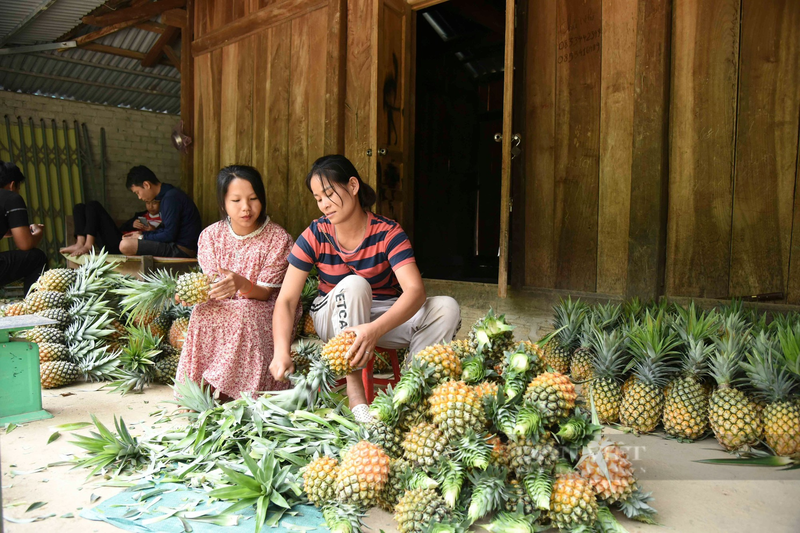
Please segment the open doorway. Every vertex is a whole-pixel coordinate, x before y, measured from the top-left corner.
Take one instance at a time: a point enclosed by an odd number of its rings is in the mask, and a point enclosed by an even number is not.
[[[505,0],[452,0],[417,12],[415,106],[414,201],[415,253],[423,277],[478,282],[496,283],[498,278],[498,254],[500,227],[501,145],[494,135],[502,131]]]

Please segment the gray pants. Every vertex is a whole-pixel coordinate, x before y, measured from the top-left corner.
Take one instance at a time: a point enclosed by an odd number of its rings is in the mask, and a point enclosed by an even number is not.
[[[373,300],[371,287],[365,279],[355,275],[350,275],[345,278],[326,295],[317,297],[310,308],[316,331],[323,342],[328,340],[347,328],[373,321],[383,315],[398,299]],[[411,319],[390,331],[378,340],[377,346],[389,349],[409,348],[409,354],[414,354],[433,344],[452,341],[460,328],[461,322],[460,308],[455,299],[447,296],[429,297]]]

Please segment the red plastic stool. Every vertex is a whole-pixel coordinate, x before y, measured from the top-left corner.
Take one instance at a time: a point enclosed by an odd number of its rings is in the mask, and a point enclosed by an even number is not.
[[[389,349],[376,347],[375,351],[383,355],[389,357],[392,366],[393,374],[393,378],[374,378],[374,370],[375,356],[370,360],[367,365],[362,371],[362,379],[364,386],[367,404],[371,404],[375,397],[374,384],[395,386],[399,382],[401,375],[400,365],[396,349]]]

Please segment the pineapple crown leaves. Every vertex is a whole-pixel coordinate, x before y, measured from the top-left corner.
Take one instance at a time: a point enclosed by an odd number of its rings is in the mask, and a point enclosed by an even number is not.
[[[369,410],[371,415],[378,420],[390,426],[395,426],[399,417],[399,411],[394,408],[393,402],[394,392],[390,384],[385,390],[378,390],[375,398],[370,405]]]
[[[121,287],[112,291],[116,294],[123,297],[120,303],[123,314],[128,314],[131,320],[166,309],[174,300],[177,287],[177,277],[167,270],[159,268],[156,272],[142,275],[142,280],[132,279],[124,280]]]
[[[627,364],[629,355],[626,349],[627,345],[627,339],[617,330],[608,331],[595,329],[592,345],[593,350],[592,359],[595,377],[620,380]]]
[[[706,344],[706,340],[690,338],[685,348],[681,361],[682,372],[686,376],[693,376],[700,378],[707,374],[709,361],[715,350],[714,344]]]
[[[314,358],[306,375],[293,374],[289,377],[293,384],[293,388],[281,391],[267,393],[264,397],[268,399],[271,406],[286,412],[291,412],[301,409],[313,410],[317,405],[318,398],[328,396],[335,382],[335,378],[323,360]]]
[[[550,509],[550,503],[553,486],[553,478],[550,472],[543,468],[541,468],[536,471],[528,473],[523,477],[522,482],[529,496],[537,509],[547,511]]]
[[[740,370],[739,364],[742,359],[749,344],[749,335],[741,334],[736,334],[731,331],[720,338],[715,339],[715,350],[709,362],[709,372],[720,386],[728,386],[733,382]]]
[[[424,396],[427,396],[433,383],[433,378],[434,368],[421,359],[416,358],[412,358],[411,365],[403,374],[394,390],[393,404],[396,408],[409,403],[414,403]]]
[[[800,378],[800,322],[796,322],[777,329],[777,335],[782,355],[788,369]]]
[[[644,492],[637,487],[627,499],[618,503],[620,509],[628,518],[652,525],[658,525],[656,518],[657,512],[650,504],[653,500],[650,492]]]
[[[601,329],[608,330],[612,330],[616,328],[622,318],[622,305],[608,302],[605,304],[601,304],[593,307],[592,312],[593,319]]]
[[[507,472],[505,468],[495,466],[491,466],[485,470],[479,470],[473,471],[468,474],[468,478],[473,487],[472,495],[467,512],[468,523],[470,524],[500,508],[507,499],[505,480],[507,476]]]
[[[322,509],[323,517],[328,528],[333,533],[360,533],[363,527],[362,518],[364,514],[359,508],[351,504],[346,504],[334,501],[335,502],[328,502]]]
[[[526,373],[536,365],[531,363],[531,357],[536,357],[536,354],[529,354],[527,350],[525,350],[523,346],[518,344],[514,350],[506,351],[505,354],[505,362],[507,371],[519,373]]]
[[[141,374],[154,371],[153,366],[157,357],[161,354],[160,342],[162,338],[155,336],[148,328],[130,327],[128,329],[127,343],[120,353],[120,361],[124,370]]]
[[[692,341],[703,341],[710,338],[718,327],[720,320],[718,314],[713,310],[707,313],[698,310],[692,300],[687,308],[677,307],[677,317],[673,327],[684,343],[688,345]]]
[[[117,392],[123,395],[132,392],[139,394],[143,393],[144,387],[152,383],[155,378],[155,371],[141,370],[133,370],[124,367],[120,367],[113,372],[114,380],[104,385],[102,388],[111,388],[112,392]]]
[[[676,349],[680,342],[675,333],[670,332],[666,324],[665,313],[661,310],[654,316],[648,311],[640,325],[629,332],[629,349],[634,357],[628,364],[625,371],[633,369],[636,377],[644,383],[661,387],[665,385],[670,374],[674,373],[677,369],[670,365],[678,353]]]
[[[92,294],[85,297],[74,299],[68,309],[68,313],[73,317],[90,316],[95,316],[107,313],[113,313],[106,296],[106,291],[98,294]]]
[[[489,467],[493,447],[489,442],[490,437],[485,434],[478,434],[472,429],[468,429],[463,436],[453,439],[450,443],[450,449],[453,450],[452,457],[456,461],[471,469],[477,469],[484,470]]]
[[[181,410],[187,409],[191,412],[187,414],[190,418],[196,418],[199,414],[204,413],[219,406],[213,397],[210,386],[201,381],[199,384],[185,376],[182,382],[177,380],[171,387],[174,392],[175,400],[169,400],[166,402],[176,404]]]
[[[574,303],[569,296],[567,301],[561,300],[559,305],[554,308],[556,315],[554,323],[555,328],[561,330],[557,333],[562,347],[568,350],[573,349],[588,311],[587,306],[578,299]]]
[[[508,436],[517,439],[529,438],[533,440],[538,440],[543,431],[543,427],[542,416],[540,411],[536,404],[530,401],[525,401],[517,413],[512,433]]]
[[[758,340],[746,355],[746,361],[742,361],[740,365],[746,373],[749,382],[753,387],[760,398],[769,403],[785,401],[791,398],[795,390],[800,384],[797,379],[786,367],[782,355],[774,345],[769,343],[759,344]]]
[[[99,432],[90,431],[90,436],[80,435],[74,435],[75,439],[71,443],[89,452],[89,457],[76,460],[76,467],[94,467],[89,476],[95,475],[113,464],[118,464],[117,475],[129,467],[136,467],[149,451],[147,446],[131,436],[123,419],[114,417],[114,423],[118,434],[115,434],[99,421],[95,415],[91,414],[92,421]]]
[[[622,313],[624,320],[629,323],[633,322],[639,319],[644,310],[644,306],[638,297],[633,297],[624,303]]]
[[[440,460],[436,473],[436,478],[439,484],[444,500],[447,506],[452,510],[456,508],[466,475],[464,465],[457,461],[443,456]]]
[[[104,381],[113,378],[119,367],[120,363],[120,350],[108,351],[106,346],[101,345],[93,340],[85,340],[69,346],[71,357],[81,373],[83,380],[92,382],[99,381]]]
[[[561,424],[556,436],[561,442],[566,444],[571,457],[575,461],[579,456],[582,449],[600,436],[603,428],[601,425],[592,423],[590,414],[580,409],[576,409],[575,414]]]
[[[508,512],[497,513],[493,518],[491,522],[480,526],[491,533],[535,533],[541,530],[536,526],[535,522],[539,517],[539,513],[535,513],[531,515],[527,515],[520,511],[512,513]]]
[[[72,322],[65,332],[65,339],[67,345],[79,343],[85,340],[101,340],[113,334],[116,330],[111,326],[113,319],[107,311],[101,315],[97,316],[87,316],[82,320],[79,319]]]
[[[466,357],[462,362],[462,370],[461,379],[467,383],[476,383],[482,381],[487,375],[485,363],[485,358],[482,353],[482,351],[478,351],[476,354]]]
[[[503,375],[504,383],[502,389],[506,397],[510,400],[517,397],[521,397],[530,380],[528,374],[516,372],[509,370]]]
[[[604,505],[598,505],[597,520],[595,526],[594,531],[599,531],[603,533],[627,533],[628,530],[621,525],[608,507]]]
[[[496,338],[505,336],[505,334],[512,331],[515,327],[505,322],[505,315],[496,316],[492,307],[489,312],[483,317],[476,322],[472,329],[478,342],[478,349],[481,350],[486,347],[491,348]]]

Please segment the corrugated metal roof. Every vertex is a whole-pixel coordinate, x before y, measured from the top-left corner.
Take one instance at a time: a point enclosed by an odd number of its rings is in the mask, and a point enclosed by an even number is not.
[[[171,65],[160,65],[145,69],[137,59],[80,49],[69,49],[64,51],[6,55],[0,56],[0,89],[115,106],[178,114],[180,110],[180,73]],[[101,4],[103,0],[55,0],[51,6],[10,39],[10,43],[27,45],[54,41],[77,25],[82,17]],[[158,38],[159,34],[135,28],[128,28],[96,40],[99,44],[146,53]],[[4,16],[0,22],[1,40],[45,0],[28,0],[16,1],[0,0]],[[89,33],[93,28],[82,29],[81,34]]]

